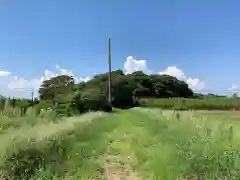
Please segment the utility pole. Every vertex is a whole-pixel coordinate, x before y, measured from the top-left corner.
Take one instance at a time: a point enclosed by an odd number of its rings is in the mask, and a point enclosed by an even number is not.
[[[32,104],[34,100],[34,88],[32,88],[31,96],[32,100]]]
[[[112,90],[111,83],[111,46],[110,37],[108,40],[108,58],[109,72],[109,97],[108,101],[109,99],[109,104],[112,105],[112,101],[111,88]]]

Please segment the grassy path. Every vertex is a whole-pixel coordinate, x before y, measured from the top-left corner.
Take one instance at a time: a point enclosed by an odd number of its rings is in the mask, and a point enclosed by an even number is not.
[[[20,133],[20,129],[14,134],[23,140],[29,137],[33,139],[30,144],[23,148],[8,156],[2,168],[9,179],[56,180],[119,180],[123,179],[128,180],[191,180],[196,179],[207,180],[217,179],[232,180],[240,178],[239,168],[240,170],[240,150],[236,145],[234,140],[228,138],[228,134],[224,134],[220,136],[218,132],[214,134],[207,134],[209,128],[202,124],[201,119],[192,112],[183,112],[178,117],[169,111],[162,111],[155,109],[145,109],[137,108],[134,109],[107,114],[102,115],[98,114],[90,115],[86,114],[81,120],[74,118],[61,122],[57,125],[51,125],[43,127],[34,127],[27,133]],[[4,140],[3,134],[0,139]]]

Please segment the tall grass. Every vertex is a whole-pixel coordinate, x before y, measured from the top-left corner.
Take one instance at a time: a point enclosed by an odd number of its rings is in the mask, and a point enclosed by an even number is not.
[[[239,137],[234,133],[238,129],[230,125],[220,122],[216,128],[209,126],[207,120],[200,119],[203,117],[196,116],[191,112],[187,112],[179,113],[179,118],[176,113],[174,114],[169,111],[164,111],[159,114],[159,110],[148,110],[150,109],[142,110],[139,111],[145,111],[145,115],[149,116],[153,120],[146,122],[152,125],[146,125],[148,131],[152,134],[151,137],[152,141],[155,140],[154,146],[150,148],[144,148],[146,153],[147,150],[149,155],[145,155],[143,150],[136,149],[138,158],[143,160],[141,164],[136,166],[142,166],[153,172],[152,177],[163,179],[197,179],[201,180],[234,179],[240,179],[240,154]],[[150,156],[154,157],[153,159],[149,159]],[[146,166],[146,161],[149,164]]]
[[[36,172],[46,168],[46,165],[50,165],[52,169],[53,168],[59,169],[58,173],[61,173],[62,170],[59,163],[61,163],[62,158],[65,158],[66,152],[65,150],[71,148],[72,144],[68,144],[71,138],[77,131],[82,132],[83,128],[85,128],[90,120],[100,117],[104,113],[89,113],[80,117],[69,118],[66,120],[58,122],[59,123],[50,122],[47,124],[39,124],[35,126],[23,126],[17,129],[13,129],[7,133],[0,136],[0,140],[1,144],[0,149],[0,168],[5,179],[30,179]]]
[[[13,129],[14,132],[17,128],[28,126],[33,126],[39,124],[46,124],[50,122],[53,122],[61,120],[60,118],[57,118],[55,112],[44,112],[36,116],[30,107],[29,109],[24,116],[9,116],[5,114],[3,115],[2,113],[0,116],[0,134],[6,133],[8,131],[12,129]]]
[[[166,180],[234,180],[240,179],[240,149],[239,142],[240,134],[237,132],[240,127],[240,122],[236,121],[236,114],[232,112],[211,112],[212,114],[201,111],[179,111],[143,108],[134,108],[134,109],[107,114],[98,112],[96,113],[88,113],[82,116],[63,119],[60,121],[48,121],[45,123],[38,123],[32,126],[28,124],[22,125],[16,128],[10,128],[0,135],[0,166],[2,179],[35,179],[44,179],[48,180],[53,179],[80,179],[84,180],[91,179],[102,179],[107,178],[105,172],[107,167],[111,166],[110,173],[123,177],[124,172],[137,174],[133,178],[152,180],[161,179]]]
[[[170,99],[164,98],[166,99],[141,99],[140,101],[140,105],[144,107],[152,107],[166,109],[183,109],[187,110],[191,109],[202,110],[240,110],[240,99],[228,98],[218,98],[202,99],[198,99],[178,98],[168,98]]]

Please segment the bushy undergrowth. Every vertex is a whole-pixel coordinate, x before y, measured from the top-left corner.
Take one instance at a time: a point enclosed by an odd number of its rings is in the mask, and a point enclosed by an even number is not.
[[[201,110],[240,110],[240,99],[228,98],[222,98],[202,99],[198,99],[180,98],[158,99],[154,98],[156,99],[141,99],[140,103],[142,107],[152,107],[166,109],[177,109],[188,110],[192,109]]]

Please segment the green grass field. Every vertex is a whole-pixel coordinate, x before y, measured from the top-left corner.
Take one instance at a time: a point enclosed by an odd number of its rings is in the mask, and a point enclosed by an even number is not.
[[[128,110],[122,111],[117,111],[113,113],[90,113],[77,117],[68,118],[57,121],[48,121],[45,119],[9,119],[5,117],[0,117],[1,130],[0,139],[1,144],[0,149],[0,179],[13,180],[17,179],[28,180],[94,180],[118,180],[122,179],[131,180],[213,180],[234,180],[240,179],[240,148],[239,144],[240,134],[240,112],[234,111],[192,111],[174,112],[170,110],[136,108]]]
[[[199,110],[240,110],[240,99],[238,98],[228,98],[224,97],[226,98],[212,98],[200,99],[180,98],[144,98],[140,100],[140,105],[144,107],[153,108],[169,109],[173,109],[178,108],[176,109],[192,110],[190,109]]]

